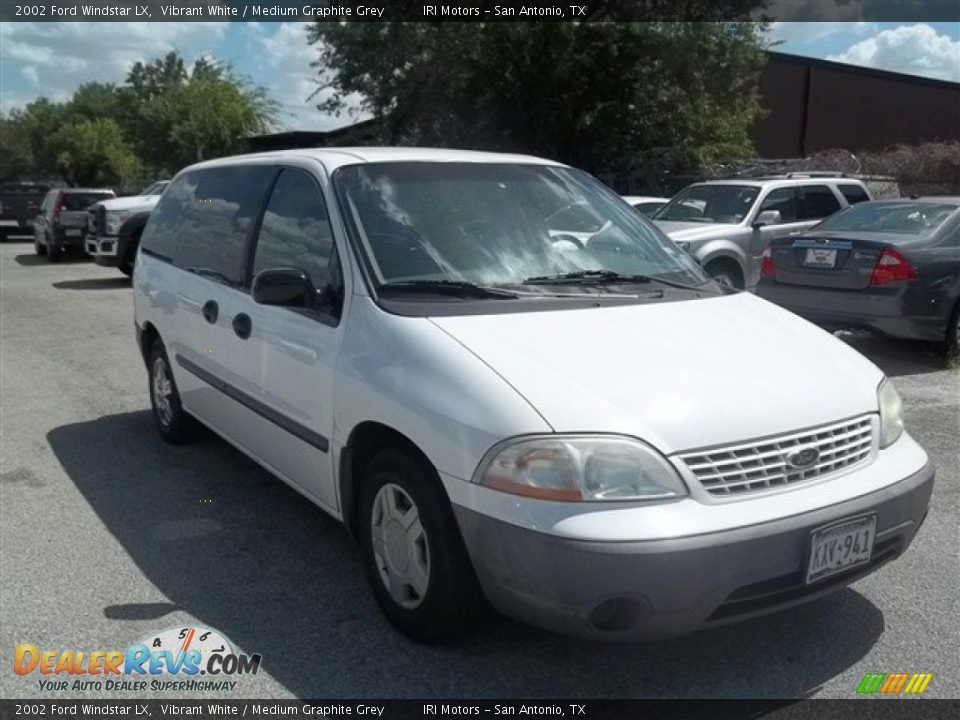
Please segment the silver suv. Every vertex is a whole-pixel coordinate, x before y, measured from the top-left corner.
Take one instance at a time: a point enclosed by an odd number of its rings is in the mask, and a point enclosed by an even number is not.
[[[824,218],[850,205],[872,199],[870,192],[860,180],[837,173],[790,173],[785,176],[711,181],[689,185],[653,216],[654,222],[682,248],[694,257],[712,277],[724,284],[738,288],[752,288],[759,280],[761,255],[769,240],[807,229]]]

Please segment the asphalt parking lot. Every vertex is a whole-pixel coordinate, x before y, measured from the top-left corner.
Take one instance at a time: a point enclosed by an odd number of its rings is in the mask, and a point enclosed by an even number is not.
[[[947,370],[938,354],[926,346],[849,335],[844,337],[893,377],[906,402],[908,429],[927,449],[939,469],[930,515],[908,555],[848,589],[801,608],[680,639],[646,644],[608,645],[569,640],[502,619],[461,647],[419,647],[395,633],[381,616],[365,584],[357,553],[340,525],[224,442],[214,438],[186,448],[163,445],[149,415],[145,372],[134,343],[130,281],[118,272],[78,259],[52,265],[34,256],[30,243],[9,241],[0,246],[0,669],[0,697],[54,697],[39,691],[36,676],[18,677],[11,670],[14,645],[28,641],[49,649],[121,649],[156,630],[189,623],[217,628],[245,651],[263,655],[262,673],[241,679],[233,698],[545,697],[596,698],[694,697],[851,698],[864,672],[934,672],[927,696],[960,698],[960,370]],[[122,692],[83,696],[143,697]]]

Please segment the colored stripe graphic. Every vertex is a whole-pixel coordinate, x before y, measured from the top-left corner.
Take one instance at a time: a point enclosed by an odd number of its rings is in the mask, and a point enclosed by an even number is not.
[[[899,672],[897,673],[866,673],[855,691],[860,694],[871,694],[875,693],[888,694],[923,694],[933,677],[933,673],[911,673]]]

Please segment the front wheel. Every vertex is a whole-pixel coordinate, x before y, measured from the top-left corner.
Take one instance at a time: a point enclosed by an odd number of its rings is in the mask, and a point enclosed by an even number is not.
[[[152,412],[157,428],[164,440],[173,444],[181,444],[194,440],[201,432],[201,425],[183,409],[166,353],[162,343],[157,339],[151,347],[148,362],[149,388]]]
[[[361,549],[371,587],[381,609],[396,628],[415,641],[429,643],[451,640],[475,629],[483,617],[484,601],[447,498],[433,469],[423,460],[404,450],[391,448],[382,451],[372,459],[366,470],[358,508]]]
[[[713,261],[704,268],[707,274],[717,282],[724,286],[736,289],[743,289],[744,285],[742,274],[739,269],[733,262],[727,261]]]

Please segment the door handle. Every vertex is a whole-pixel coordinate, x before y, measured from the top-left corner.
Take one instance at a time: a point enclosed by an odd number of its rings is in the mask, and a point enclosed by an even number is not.
[[[219,309],[218,304],[212,300],[208,300],[203,306],[202,313],[207,322],[213,324],[217,321]]]
[[[252,322],[250,317],[244,313],[239,313],[234,317],[232,325],[237,336],[243,339],[247,339],[251,335],[252,329]]]

